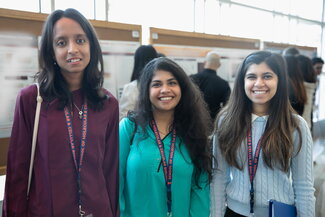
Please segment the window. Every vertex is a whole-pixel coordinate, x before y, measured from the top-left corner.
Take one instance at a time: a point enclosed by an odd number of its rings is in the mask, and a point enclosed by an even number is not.
[[[6,8],[16,10],[28,11],[35,12],[39,12],[39,4],[38,0],[23,0],[25,1],[17,0],[1,0],[1,8]]]

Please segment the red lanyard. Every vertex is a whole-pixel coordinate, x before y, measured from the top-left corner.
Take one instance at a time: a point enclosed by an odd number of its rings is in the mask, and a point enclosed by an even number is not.
[[[78,198],[79,215],[82,216],[86,213],[82,210],[81,195],[82,191],[81,190],[81,177],[80,177],[82,166],[84,154],[85,152],[87,135],[88,125],[87,123],[88,119],[88,112],[87,101],[86,101],[83,107],[82,112],[82,126],[81,135],[82,135],[80,144],[80,148],[79,163],[77,162],[76,151],[76,145],[74,139],[72,124],[72,116],[68,108],[66,106],[64,109],[65,116],[67,128],[68,129],[69,139],[71,151],[77,175]]]
[[[154,119],[153,121],[152,119],[151,123],[156,139],[162,160],[163,169],[167,190],[167,205],[168,211],[167,216],[172,216],[171,206],[172,204],[171,190],[172,178],[173,160],[175,151],[176,135],[176,130],[174,127],[172,133],[172,137],[169,155],[168,166],[164,150],[164,146],[163,142],[160,137],[157,125]]]
[[[261,140],[262,136],[260,139],[255,150],[255,154],[253,159],[253,152],[252,142],[251,129],[249,129],[247,135],[248,156],[248,168],[251,186],[250,191],[250,216],[253,216],[254,214],[254,187],[253,183],[258,165],[259,158],[261,147]]]

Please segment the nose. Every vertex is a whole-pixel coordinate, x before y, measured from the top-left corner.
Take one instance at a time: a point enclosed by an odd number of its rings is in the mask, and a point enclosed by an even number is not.
[[[163,86],[162,84],[161,93],[166,93],[170,92],[170,89],[168,85],[164,84]]]
[[[259,86],[257,87],[261,86],[264,86],[265,84],[263,78],[257,78],[255,83],[254,86]]]
[[[74,41],[70,41],[69,43],[68,50],[69,55],[70,54],[74,54],[78,52],[78,48],[76,43]]]

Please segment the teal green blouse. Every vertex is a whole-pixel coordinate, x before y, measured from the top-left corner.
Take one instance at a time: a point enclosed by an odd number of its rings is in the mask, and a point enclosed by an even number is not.
[[[160,166],[161,158],[154,134],[149,125],[147,129],[149,136],[143,140],[140,127],[138,127],[133,139],[131,138],[135,127],[134,123],[127,118],[121,120],[119,127],[120,149],[120,203],[121,217],[166,217],[167,213],[167,197],[165,180],[162,166]],[[172,187],[172,213],[173,217],[208,217],[210,213],[209,208],[209,185],[207,181],[207,174],[202,174],[199,183],[201,188],[197,187],[194,180],[194,167],[184,143],[177,136],[176,143],[176,148],[174,156]],[[171,133],[163,139],[165,155],[168,161],[171,139]]]

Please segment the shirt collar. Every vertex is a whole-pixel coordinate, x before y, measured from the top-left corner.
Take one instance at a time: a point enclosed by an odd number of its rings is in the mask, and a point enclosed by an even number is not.
[[[270,115],[259,116],[255,114],[252,113],[252,122],[254,122],[257,118],[261,117],[267,121],[269,116]]]

